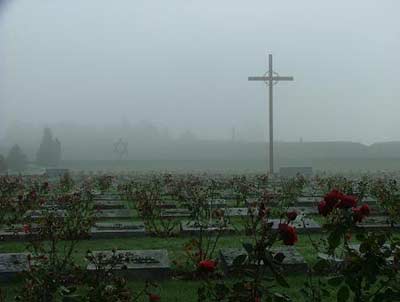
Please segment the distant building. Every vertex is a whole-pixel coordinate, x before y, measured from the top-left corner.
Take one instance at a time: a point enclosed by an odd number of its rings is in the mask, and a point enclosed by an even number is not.
[[[298,175],[302,175],[303,176],[308,177],[312,176],[312,167],[281,167],[279,173],[281,177],[294,177]]]

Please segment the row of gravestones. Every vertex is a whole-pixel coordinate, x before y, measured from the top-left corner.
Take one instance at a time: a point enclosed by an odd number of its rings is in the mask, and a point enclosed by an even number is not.
[[[137,237],[141,237],[149,235],[151,234],[146,231],[145,225],[141,222],[98,222],[90,231],[87,238],[98,239],[118,238]],[[212,233],[217,233],[221,230],[224,235],[233,234],[240,234],[244,232],[244,229],[235,228],[231,225],[221,225],[218,220],[214,220],[203,226],[198,225],[192,221],[181,221],[179,225],[179,235],[184,235],[193,236],[201,232]],[[0,231],[0,239],[3,241],[22,241],[32,239],[38,231],[35,225],[31,225],[31,232],[28,234],[23,231],[23,225],[14,225],[16,226],[6,228]],[[306,232],[318,232],[321,230],[321,226],[313,220],[308,218],[301,219],[299,218],[293,223],[299,233]],[[277,229],[281,220],[277,219],[270,219],[269,222],[273,223],[272,228]]]
[[[119,216],[121,217],[129,215],[129,210],[125,209],[125,204],[121,201],[118,195],[112,194],[107,195],[98,195],[95,199],[95,204],[96,208],[100,209],[98,216],[100,218],[112,218],[112,216]],[[296,208],[305,214],[317,214],[317,206],[319,201],[323,199],[323,196],[302,196],[298,198],[293,207]],[[245,212],[247,208],[237,208],[229,206],[231,200],[222,198],[215,199],[209,199],[208,203],[211,208],[218,208],[227,209],[227,216],[239,216],[244,215],[239,212]],[[183,208],[177,208],[177,203],[172,201],[166,201],[161,205],[165,210],[165,216],[169,215],[179,217],[189,216],[189,212],[187,209],[188,204],[182,204]],[[377,200],[371,196],[367,196],[362,201],[362,203],[366,203],[372,207],[372,215],[381,215],[382,211],[377,206]],[[252,203],[257,203],[257,199],[249,198],[246,203],[246,207]]]
[[[135,222],[97,222],[91,229],[87,238],[94,239],[129,238],[149,236],[152,234],[147,232],[145,225],[141,222],[137,221]],[[201,232],[210,233],[217,233],[221,230],[223,235],[243,234],[245,230],[243,227],[240,228],[230,224],[224,225],[218,220],[213,220],[203,226],[197,225],[194,221],[182,220],[179,225],[179,231],[178,235],[185,236],[194,236]],[[29,234],[25,233],[22,225],[18,225],[0,230],[0,241],[23,241],[33,239],[37,233],[34,223]],[[375,217],[369,217],[363,222],[358,224],[358,228],[365,230],[386,230],[393,229],[400,230],[400,224],[392,224],[387,217],[373,216]],[[323,230],[322,226],[312,219],[300,216],[293,222],[298,233],[317,233]],[[279,219],[268,219],[269,222],[273,223],[272,228],[276,230],[281,222]]]
[[[130,279],[151,280],[157,280],[169,278],[172,274],[171,266],[167,250],[163,249],[159,250],[121,250],[114,253],[110,251],[96,251],[92,253],[96,256],[102,256],[104,261],[111,258],[118,259],[114,267],[115,273]],[[0,255],[0,280],[5,281],[12,281],[16,275],[20,274],[29,269],[27,257],[28,253],[4,253]],[[283,246],[272,250],[273,254],[281,253],[285,256],[282,264],[282,268],[285,273],[305,273],[308,267],[306,262],[302,256],[295,247],[287,246]],[[246,255],[245,251],[239,248],[231,249],[221,249],[219,255],[221,266],[227,276],[233,273],[233,263],[235,258],[240,255]],[[93,271],[97,269],[95,265],[91,263],[85,268],[89,271]]]

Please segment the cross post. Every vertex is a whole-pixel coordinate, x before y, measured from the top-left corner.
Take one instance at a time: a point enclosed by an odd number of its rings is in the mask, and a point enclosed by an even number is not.
[[[264,76],[256,76],[248,77],[248,81],[261,81],[265,82],[269,89],[269,171],[272,176],[274,173],[274,164],[273,133],[273,88],[274,84],[276,84],[280,81],[292,81],[295,79],[290,76],[280,76],[273,71],[273,59],[272,54],[268,54],[269,62],[268,70]]]

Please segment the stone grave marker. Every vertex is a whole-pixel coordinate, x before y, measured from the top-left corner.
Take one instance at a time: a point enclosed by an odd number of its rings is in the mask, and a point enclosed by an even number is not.
[[[98,222],[91,228],[90,233],[90,237],[94,239],[120,238],[131,237],[140,237],[146,235],[145,227],[143,223],[139,222],[124,222],[120,223],[102,222]]]
[[[166,201],[162,201],[160,204],[160,207],[164,209],[176,209],[177,207],[177,203],[179,202],[175,201],[170,200]]]
[[[302,218],[298,217],[291,225],[293,225],[296,229],[297,233],[301,233],[308,232],[312,233],[316,232],[320,232],[322,229],[321,225],[314,221],[313,219],[309,218]],[[282,223],[286,222],[285,221],[281,221],[278,219],[269,219],[268,221],[273,223],[273,229],[278,229],[280,221]]]
[[[285,257],[282,263],[283,272],[288,273],[305,273],[308,267],[306,262],[302,255],[297,251],[295,247],[289,246],[280,246],[272,249],[273,253],[275,254],[279,252],[284,253]],[[241,248],[229,248],[220,250],[220,257],[223,268],[226,274],[232,273],[233,267],[233,262],[235,258],[241,255],[246,254],[245,250]],[[244,266],[248,268],[255,264],[245,264]]]
[[[378,203],[377,199],[371,196],[367,196],[363,198],[359,204],[377,205]]]
[[[210,208],[225,208],[227,207],[227,203],[225,199],[212,199],[208,200],[208,201]]]
[[[295,206],[304,207],[317,207],[318,203],[324,198],[320,196],[316,197],[308,197],[300,196],[302,197],[298,197],[297,201],[295,204]]]
[[[304,215],[313,215],[318,214],[318,210],[317,207],[289,207],[288,210],[288,212],[293,211],[297,211],[295,212],[300,213]]]
[[[31,236],[33,235],[35,231],[34,226],[31,226],[31,230],[30,234],[25,233],[23,230],[23,226],[21,225],[13,225],[11,226],[6,226],[1,229],[0,230],[0,242],[3,241],[21,241],[26,240]]]
[[[171,270],[170,263],[167,250],[121,250],[116,252],[116,256],[120,254],[121,258],[114,269],[116,273],[132,279],[147,280],[156,280],[168,278]],[[112,258],[112,251],[94,251],[94,255],[102,254],[106,256],[106,260]],[[88,264],[87,270],[92,271],[97,268],[92,264]]]
[[[230,200],[236,199],[236,194],[231,190],[223,190],[221,193],[221,198],[226,199],[232,199]]]
[[[27,270],[28,268],[27,253],[4,253],[0,254],[0,280],[4,281],[4,282],[8,281],[12,281],[12,280],[17,274]]]
[[[227,203],[225,199],[209,199],[207,200],[209,208],[223,208],[227,207]],[[183,205],[181,206],[189,208],[191,203],[185,202],[181,204]]]
[[[332,256],[325,253],[318,253],[318,258],[321,259],[326,260],[329,264],[330,266],[328,270],[326,271],[330,272],[338,270],[343,264],[345,260],[343,258],[335,256]],[[351,244],[350,247],[358,252],[359,252],[360,246],[360,244]],[[390,262],[392,262],[394,258],[393,254],[392,256],[387,257],[386,259]]]
[[[384,230],[392,228],[396,229],[400,229],[400,224],[395,224],[391,225],[389,218],[390,217],[384,216],[372,216],[365,218],[366,219],[362,222],[357,224],[357,227],[362,229],[369,230]]]
[[[42,218],[44,213],[43,210],[28,210],[25,214],[25,215],[33,220],[36,220]],[[50,209],[46,211],[52,212],[56,215],[54,216],[60,217],[60,218],[65,216],[65,210],[59,209]]]
[[[161,217],[168,218],[175,218],[188,217],[190,216],[190,212],[189,209],[181,208],[177,208],[175,209],[164,209],[161,214]]]
[[[124,203],[122,201],[118,200],[94,200],[94,204],[95,208],[102,210],[117,209],[122,209],[126,208]]]
[[[234,217],[247,216],[248,214],[248,208],[228,208],[224,209],[224,215],[228,217]]]
[[[128,209],[116,209],[112,210],[100,210],[96,212],[96,217],[100,219],[125,219],[132,218],[132,215],[130,210]]]
[[[235,232],[235,229],[231,226],[228,225],[224,226],[220,225],[217,221],[212,222],[212,221],[206,225],[201,229],[199,224],[195,222],[189,221],[182,221],[180,224],[180,233],[183,235],[193,235],[197,234],[201,231],[205,233],[214,233],[216,234],[220,232],[223,234],[231,234]]]
[[[119,194],[114,193],[110,193],[96,194],[95,192],[94,196],[94,200],[119,200],[121,199],[119,195]]]

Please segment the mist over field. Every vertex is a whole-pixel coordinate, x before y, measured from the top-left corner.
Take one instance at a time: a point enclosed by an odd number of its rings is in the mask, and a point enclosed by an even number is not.
[[[319,158],[398,158],[400,153],[399,90],[396,72],[400,62],[400,28],[397,13],[400,8],[399,1],[337,1],[330,3],[312,0],[298,2],[254,1],[250,4],[237,1],[120,1],[113,3],[103,0],[75,1],[0,1],[0,154],[6,154],[14,144],[19,144],[30,160],[34,160],[45,127],[49,127],[62,144],[62,160],[112,160],[118,157],[114,151],[114,143],[121,139],[129,145],[125,160],[265,160],[267,132],[267,89],[263,83],[248,81],[246,77],[264,75],[267,70],[267,53],[274,54],[274,70],[281,75],[294,77],[294,82],[282,82],[274,87],[274,123],[276,159],[288,164],[303,164]]]
[[[238,127],[238,135],[247,138],[243,128],[266,128],[266,91],[261,83],[248,83],[247,76],[265,74],[267,50],[275,54],[275,69],[280,74],[294,76],[295,82],[279,84],[276,89],[276,123],[277,139],[296,141],[301,137],[305,140],[350,140],[360,142],[373,142],[392,139],[399,141],[397,113],[400,109],[396,71],[399,64],[399,22],[397,16],[400,4],[396,1],[338,1],[328,4],[313,0],[292,3],[272,1],[254,1],[251,5],[237,1],[119,1],[116,5],[104,0],[74,1],[5,1],[2,9],[0,44],[3,59],[1,101],[3,127],[16,120],[39,125],[67,122],[102,125],[117,124],[124,119],[134,124],[143,120],[181,132],[189,128],[201,137],[222,138],[229,137],[231,127]],[[252,130],[259,132],[248,138],[263,140],[263,130]]]

